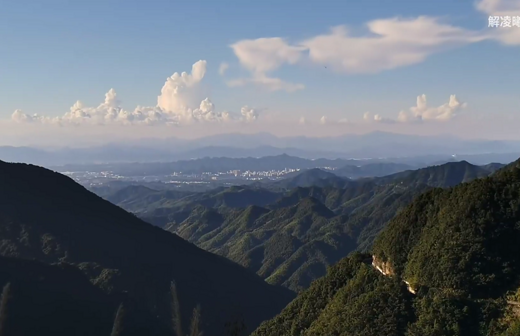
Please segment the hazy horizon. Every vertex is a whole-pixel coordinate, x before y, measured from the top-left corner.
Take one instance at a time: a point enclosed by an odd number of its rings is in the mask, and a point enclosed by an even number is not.
[[[520,142],[520,137],[505,137],[487,138],[476,134],[472,137],[465,137],[458,134],[444,132],[440,133],[427,133],[411,132],[405,133],[382,130],[375,130],[352,132],[328,132],[328,134],[317,134],[313,132],[287,134],[283,134],[261,130],[247,132],[236,130],[228,132],[215,132],[198,134],[191,132],[170,134],[167,129],[163,135],[157,128],[145,136],[136,136],[126,128],[117,133],[111,132],[107,134],[104,129],[97,129],[98,132],[83,134],[77,130],[67,130],[60,136],[55,130],[49,130],[54,137],[50,138],[45,132],[28,135],[10,137],[0,133],[0,146],[9,147],[56,148],[86,148],[104,146],[114,144],[122,145],[127,144],[135,145],[140,143],[145,144],[150,141],[175,140],[195,143],[199,140],[209,139],[215,137],[240,136],[251,137],[264,135],[283,140],[288,139],[303,138],[311,140],[330,139],[338,139],[351,137],[366,136],[374,134],[384,134],[400,136],[411,136],[426,139],[456,139],[462,141],[489,141]],[[259,142],[258,147],[266,146]],[[66,141],[73,138],[73,142]]]
[[[502,0],[454,1],[440,0],[434,6],[424,3],[395,2],[376,5],[367,3],[345,4],[324,1],[319,6],[276,4],[276,14],[269,3],[235,4],[231,12],[218,11],[219,5],[207,1],[203,11],[196,4],[153,1],[145,3],[107,4],[101,12],[93,3],[75,3],[41,7],[35,0],[24,0],[5,7],[0,20],[0,64],[5,64],[0,79],[0,143],[4,145],[29,145],[98,144],[150,137],[175,137],[191,139],[217,134],[241,131],[246,133],[269,132],[279,136],[326,136],[376,131],[429,135],[451,134],[463,138],[520,140],[520,100],[515,72],[520,58],[520,27],[489,27],[489,16],[516,16],[520,11],[520,2]],[[136,30],[133,20],[136,16],[143,24]],[[169,12],[191,13],[170,18]]]

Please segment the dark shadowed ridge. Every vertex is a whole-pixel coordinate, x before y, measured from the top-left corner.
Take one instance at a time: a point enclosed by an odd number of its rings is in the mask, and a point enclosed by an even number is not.
[[[334,174],[343,177],[351,178],[351,179],[367,177],[376,177],[385,176],[412,169],[413,167],[409,165],[397,163],[389,162],[382,162],[378,163],[369,163],[362,166],[347,165],[338,169],[334,170]]]
[[[84,274],[77,268],[64,263],[49,265],[39,262],[12,258],[0,257],[0,289],[9,283],[11,297],[8,303],[8,332],[4,335],[59,335],[63,334],[83,336],[92,335],[109,335],[112,324],[112,317],[117,306],[123,298],[105,293],[100,289],[92,284]]]
[[[196,304],[202,305],[204,327],[208,336],[218,334],[228,320],[241,311],[249,328],[253,328],[261,322],[280,311],[292,298],[293,294],[287,290],[269,285],[253,273],[223,258],[204,251],[170,233],[146,223],[118,207],[88,191],[68,177],[34,165],[8,163],[0,161],[0,240],[0,254],[4,256],[38,260],[46,263],[67,262],[82,270],[91,280],[106,291],[116,293],[127,292],[135,306],[156,316],[160,323],[168,324],[169,308],[168,292],[171,281],[175,280],[180,290],[180,301],[186,308],[187,316]]]
[[[492,164],[485,166],[479,166],[471,164],[466,161],[460,161],[458,162],[451,162],[440,165],[428,167],[416,170],[406,171],[375,179],[380,183],[387,183],[396,182],[406,184],[423,184],[435,187],[451,187],[461,183],[468,182],[478,178],[485,177],[503,166],[499,164]]]

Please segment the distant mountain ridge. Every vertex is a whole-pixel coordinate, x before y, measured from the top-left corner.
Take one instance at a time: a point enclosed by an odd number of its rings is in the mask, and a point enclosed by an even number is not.
[[[160,139],[144,139],[88,148],[64,148],[48,150],[26,147],[0,146],[0,158],[6,161],[23,162],[51,166],[70,164],[81,164],[127,162],[160,162],[206,157],[249,157],[274,156],[286,153],[292,155],[311,159],[322,158],[367,158],[421,156],[425,153],[444,156],[456,154],[520,153],[520,141],[465,140],[444,136],[421,136],[382,132],[374,132],[365,134],[351,134],[335,137],[311,138],[302,136],[294,137],[277,137],[268,133],[246,134],[221,134],[193,140],[172,138]],[[514,157],[508,157],[507,161],[513,161]]]
[[[347,179],[337,176],[335,173],[316,168],[312,168],[314,169],[305,170],[296,174],[294,177],[286,178],[280,181],[274,182],[273,185],[287,189],[292,189],[298,187],[308,187],[315,186],[319,187],[332,186],[338,188],[344,188],[349,185],[351,181]]]
[[[377,163],[367,163],[361,166],[347,165],[338,169],[334,170],[334,174],[352,179],[367,177],[380,177],[408,170],[412,170],[419,167],[414,167],[410,165],[390,162],[381,162]]]
[[[451,187],[461,183],[468,182],[478,178],[484,177],[505,166],[505,165],[496,163],[482,166],[473,165],[466,161],[461,161],[457,162],[450,162],[443,164],[416,170],[409,170],[376,179],[380,183],[387,183],[391,181],[397,181],[408,184],[411,183],[426,184],[435,187]]]

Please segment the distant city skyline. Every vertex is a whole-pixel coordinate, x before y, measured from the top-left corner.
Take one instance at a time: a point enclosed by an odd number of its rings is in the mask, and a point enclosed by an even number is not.
[[[278,136],[308,136],[317,137],[367,133],[375,130],[418,135],[452,134],[465,139],[520,139],[520,102],[518,74],[520,63],[520,0],[438,1],[434,3],[368,0],[363,2],[312,1],[290,2],[261,1],[241,2],[223,1],[167,2],[158,0],[136,3],[115,0],[107,3],[54,1],[43,6],[37,0],[21,0],[4,5],[0,16],[0,145],[90,145],[148,137],[175,137],[191,139],[222,133],[237,132],[248,133],[269,132]]]

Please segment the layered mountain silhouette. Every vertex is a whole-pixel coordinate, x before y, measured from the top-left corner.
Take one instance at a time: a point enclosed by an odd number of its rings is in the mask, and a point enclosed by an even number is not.
[[[124,302],[127,306],[128,318],[133,324],[131,335],[144,335],[154,330],[153,334],[170,334],[171,308],[170,283],[175,281],[179,290],[179,301],[184,308],[182,317],[187,326],[191,308],[201,304],[203,328],[207,335],[220,335],[225,323],[241,314],[247,326],[251,328],[280,311],[294,296],[288,289],[271,286],[252,272],[224,258],[202,250],[173,234],[144,222],[133,215],[88,191],[68,177],[37,166],[0,162],[0,255],[7,258],[16,258],[14,262],[0,258],[1,263],[12,265],[0,268],[0,286],[12,283],[14,302],[19,294],[24,304],[28,304],[28,296],[34,289],[27,289],[33,284],[42,290],[48,286],[38,281],[39,275],[53,277],[61,271],[50,265],[61,264],[67,267],[61,282],[48,285],[55,287],[56,297],[68,297],[60,311],[73,307],[68,315],[64,315],[64,324],[85,325],[92,314],[100,314],[89,330],[99,325],[99,334],[108,334],[114,315],[118,304]],[[41,314],[49,315],[49,324],[54,318],[51,311],[27,308],[25,318],[35,322],[33,327],[44,331],[48,327]],[[145,196],[144,202],[157,199],[149,191],[138,188],[133,191]],[[51,298],[35,294],[35,300],[41,300],[36,307],[43,307]],[[22,260],[34,260],[44,264],[33,264]],[[28,273],[33,274],[35,283],[28,280]],[[89,297],[90,303],[81,303],[84,297]],[[83,313],[96,308],[97,312]],[[126,196],[131,198],[135,195],[130,192]]]
[[[336,335],[354,335],[423,336],[446,335],[454,336],[475,335],[507,336],[520,334],[519,292],[520,286],[520,225],[520,162],[516,162],[487,177],[445,189],[435,188],[418,197],[395,216],[377,239],[370,254],[352,254],[329,269],[326,276],[316,281],[273,319],[262,324],[252,335],[257,336],[313,335],[317,336]]]
[[[461,161],[457,162],[451,162],[440,165],[428,167],[424,169],[405,171],[377,179],[379,183],[383,183],[391,181],[398,181],[407,184],[426,184],[435,187],[451,187],[464,182],[468,182],[475,179],[487,176],[503,166],[502,164],[494,163],[483,166],[477,166],[465,161]]]
[[[350,180],[345,178],[340,177],[333,173],[318,168],[314,168],[302,172],[293,177],[287,178],[280,181],[274,183],[276,186],[287,189],[290,189],[298,187],[308,187],[315,186],[319,187],[330,186],[339,188],[343,188],[347,186],[350,182]]]
[[[268,190],[243,186],[217,189],[210,192],[195,194],[173,200],[167,199],[158,207],[148,207],[146,212],[135,213],[147,221],[174,233],[204,249],[226,257],[252,270],[272,284],[285,286],[295,291],[299,291],[308,287],[312,281],[326,274],[326,269],[354,250],[366,251],[370,249],[376,236],[401,209],[411,203],[415,197],[435,186],[446,187],[491,174],[492,168],[486,169],[463,162],[457,162],[379,178],[364,179],[355,181],[339,177],[329,172],[317,169],[309,170],[287,180],[280,190]],[[119,202],[122,207],[126,202]]]
[[[347,165],[338,169],[334,170],[334,174],[352,179],[358,178],[369,177],[379,177],[397,173],[400,172],[413,169],[413,167],[409,165],[400,163],[384,162],[378,163],[369,163],[359,166],[351,165]]]

